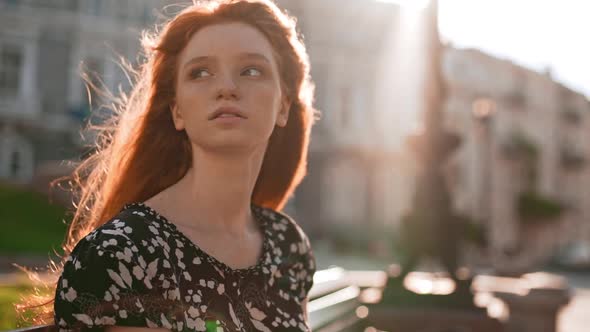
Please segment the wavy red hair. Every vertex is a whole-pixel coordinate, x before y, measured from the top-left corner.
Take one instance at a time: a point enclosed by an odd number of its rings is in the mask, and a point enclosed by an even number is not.
[[[281,88],[291,102],[288,121],[285,127],[276,126],[270,138],[259,175],[252,194],[252,203],[280,211],[306,174],[307,154],[311,127],[315,118],[312,106],[313,88],[309,73],[309,60],[303,43],[295,28],[295,20],[281,10],[269,0],[214,0],[190,5],[165,24],[159,33],[144,33],[141,38],[146,60],[137,71],[132,70],[136,78],[134,86],[129,95],[122,95],[114,107],[115,111],[107,123],[99,128],[94,152],[78,166],[69,178],[76,196],[75,212],[63,245],[65,259],[81,238],[113,217],[128,203],[144,201],[180,180],[191,166],[191,148],[186,132],[175,130],[169,106],[175,95],[176,70],[180,53],[194,34],[205,26],[226,22],[240,22],[248,24],[261,31],[273,47],[281,77]],[[16,308],[21,311],[35,307],[41,314],[35,317],[34,323],[51,323],[53,314],[52,298],[29,296]],[[60,275],[63,264],[53,266],[51,270],[56,277]],[[49,290],[55,290],[55,285],[50,285]]]

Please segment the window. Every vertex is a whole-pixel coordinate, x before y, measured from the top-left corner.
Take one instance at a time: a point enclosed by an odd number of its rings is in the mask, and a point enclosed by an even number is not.
[[[348,85],[339,87],[339,122],[342,128],[362,128],[366,120],[367,114],[363,113],[366,108],[366,101],[363,88],[358,86],[352,86]]]
[[[367,178],[363,175],[365,171],[361,166],[352,161],[336,161],[326,166],[325,175],[322,179],[321,195],[326,198],[322,202],[323,206],[321,212],[322,216],[336,222],[351,223],[362,221],[366,213],[366,198],[367,196],[366,185]]]
[[[129,5],[128,1],[120,1],[120,0],[113,3],[113,7],[112,9],[117,18],[124,20],[128,19],[130,15]]]
[[[88,75],[89,83],[95,87],[89,86],[88,87],[90,90],[91,105],[93,109],[100,106],[100,97],[95,89],[103,90],[104,88],[102,82],[104,75],[104,60],[94,57],[87,57],[84,63],[83,72]],[[84,94],[83,98],[87,100],[88,97],[86,88],[82,90]],[[83,83],[87,84],[86,82]]]
[[[13,181],[28,183],[31,181],[34,171],[34,161],[33,157],[34,151],[33,146],[29,140],[19,135],[16,131],[9,127],[8,130],[0,131],[0,141],[4,141],[3,147],[0,150],[0,178],[7,178]]]
[[[78,8],[78,1],[76,0],[36,0],[30,2],[31,7],[32,6],[39,7],[56,9],[60,9],[76,11]]]
[[[85,13],[94,16],[99,16],[103,14],[102,0],[86,0],[88,1],[84,3],[85,7]]]
[[[19,175],[21,168],[21,160],[20,155],[18,151],[13,151],[12,153],[10,167],[10,174],[12,177],[16,177]]]
[[[153,19],[152,16],[152,8],[148,5],[144,5],[143,9],[143,13],[142,20],[143,18],[143,23],[147,25],[147,24],[151,23]]]
[[[351,113],[353,108],[351,94],[351,89],[346,86],[340,88],[340,105],[339,109],[340,119],[340,123],[343,128],[349,127],[351,120]]]
[[[0,0],[0,5],[4,4],[8,6],[14,7],[19,5],[19,1],[17,0]]]
[[[328,80],[327,71],[324,64],[320,63],[312,63],[312,78],[315,85],[314,98],[314,107],[318,109],[320,113],[319,120],[318,124],[321,129],[325,129],[329,128],[328,123],[325,119],[326,115],[333,107],[328,101]]]
[[[18,96],[20,80],[20,76],[23,59],[22,49],[15,45],[4,44],[6,45],[0,45],[0,96]]]

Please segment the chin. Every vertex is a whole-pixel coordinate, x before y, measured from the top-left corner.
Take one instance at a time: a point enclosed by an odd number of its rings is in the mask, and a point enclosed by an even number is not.
[[[211,152],[245,152],[253,150],[254,145],[250,142],[248,142],[242,139],[226,139],[222,142],[208,142],[208,144],[198,144],[204,151]]]

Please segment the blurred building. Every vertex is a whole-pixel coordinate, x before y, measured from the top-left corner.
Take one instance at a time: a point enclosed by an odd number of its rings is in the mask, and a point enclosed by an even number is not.
[[[100,86],[116,91],[121,83],[124,90],[128,85],[124,73],[117,66],[117,55],[123,56],[133,63],[139,48],[139,28],[154,21],[153,11],[161,1],[145,0],[114,1],[98,0],[81,1],[75,0],[0,0],[0,179],[24,184],[38,182],[43,187],[49,179],[68,172],[61,160],[77,159],[81,153],[83,144],[93,144],[81,140],[80,127],[89,114],[88,92],[80,75],[82,69],[91,74],[91,81]],[[93,95],[92,108],[99,109],[103,100],[97,95]]]
[[[314,237],[329,234],[332,228],[340,225],[375,226],[397,226],[400,218],[410,208],[413,192],[414,161],[401,143],[406,114],[416,114],[423,108],[421,92],[424,54],[420,52],[420,24],[407,24],[397,4],[363,0],[278,0],[279,5],[295,16],[309,52],[316,91],[316,106],[323,114],[312,132],[307,176],[285,209]],[[490,240],[498,256],[513,260],[517,256],[529,261],[577,237],[590,240],[590,231],[583,221],[590,216],[589,171],[586,162],[590,152],[589,103],[585,97],[553,81],[550,73],[538,73],[474,50],[461,50],[447,47],[443,68],[450,87],[446,108],[448,128],[462,135],[463,143],[448,165],[450,183],[457,209],[490,229]],[[94,94],[90,105],[84,83],[80,77],[81,69],[91,73],[90,80],[113,91],[130,87],[124,73],[118,66],[118,54],[134,64],[137,59],[141,29],[152,26],[163,6],[177,1],[159,0],[0,0],[0,179],[25,183],[47,183],[48,179],[69,172],[60,161],[77,159],[83,151],[80,128],[92,109],[99,109],[105,100]],[[521,223],[516,202],[523,193],[532,193],[567,207],[555,223]],[[175,11],[180,7],[170,5],[166,10]]]
[[[493,57],[476,50],[461,50],[448,47],[444,58],[444,72],[448,81],[449,93],[446,107],[447,127],[463,136],[463,144],[449,167],[456,208],[488,227],[493,259],[504,265],[511,264],[517,269],[544,259],[558,248],[574,240],[590,241],[590,230],[585,222],[590,215],[590,169],[586,166],[590,152],[590,102],[584,95],[575,92],[554,81],[550,71],[540,73],[520,67],[511,62]],[[562,207],[562,213],[552,213],[558,205]]]
[[[393,80],[382,73],[392,71],[391,50],[397,43],[396,35],[399,9],[396,5],[366,0],[279,0],[278,4],[297,17],[299,27],[309,51],[316,88],[316,107],[322,111],[322,118],[314,128],[309,161],[309,174],[286,208],[311,233],[320,234],[335,224],[384,224],[395,222],[410,198],[407,188],[411,188],[411,178],[404,173],[411,163],[399,150],[395,133],[395,117],[382,106],[393,100],[391,92],[377,87],[392,84]],[[23,183],[39,182],[42,187],[51,179],[69,172],[61,160],[76,160],[83,151],[82,145],[93,142],[80,140],[80,127],[92,109],[99,110],[103,101],[97,94],[92,94],[92,106],[88,101],[88,92],[80,75],[82,71],[90,73],[92,82],[116,92],[120,83],[124,91],[128,86],[124,73],[117,65],[119,55],[132,62],[136,60],[140,30],[154,24],[156,12],[176,1],[154,0],[93,0],[89,1],[69,0],[0,0],[0,88],[2,95],[0,106],[0,178]],[[168,9],[172,11],[180,7],[172,5]]]
[[[316,85],[316,106],[322,113],[321,118],[313,130],[309,156],[308,175],[298,189],[288,207],[305,229],[314,236],[329,235],[332,228],[341,225],[374,226],[394,224],[409,204],[413,179],[410,175],[413,162],[399,150],[399,136],[396,132],[397,123],[390,101],[405,99],[399,91],[383,91],[380,87],[401,83],[405,78],[383,75],[396,70],[397,62],[393,61],[391,51],[400,46],[398,40],[400,8],[396,5],[374,1],[356,0],[279,0],[279,4],[296,16],[310,56],[313,79]],[[410,102],[409,107],[418,107]]]

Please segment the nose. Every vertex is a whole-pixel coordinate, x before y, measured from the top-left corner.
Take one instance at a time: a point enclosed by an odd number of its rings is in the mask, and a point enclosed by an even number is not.
[[[216,93],[216,99],[239,99],[238,92],[238,87],[235,82],[233,78],[229,73],[224,75],[220,75],[218,82],[219,81]]]

